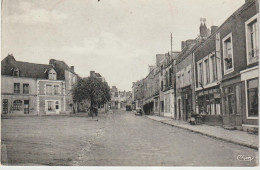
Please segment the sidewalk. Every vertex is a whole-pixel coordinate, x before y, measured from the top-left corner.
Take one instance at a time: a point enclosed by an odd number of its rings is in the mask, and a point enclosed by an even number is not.
[[[243,131],[235,130],[227,130],[221,127],[217,126],[211,126],[203,124],[201,125],[191,125],[187,122],[182,121],[178,120],[174,120],[170,118],[163,117],[157,116],[146,116],[149,118],[153,120],[158,121],[162,123],[177,127],[188,130],[193,132],[202,134],[211,137],[227,141],[233,143],[241,145],[252,148],[258,150],[258,135],[253,135]]]

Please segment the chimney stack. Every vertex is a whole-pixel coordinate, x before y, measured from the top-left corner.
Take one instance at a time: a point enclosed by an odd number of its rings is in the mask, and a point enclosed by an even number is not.
[[[49,62],[50,65],[54,65],[54,64],[56,60],[54,59],[50,59]]]
[[[218,26],[211,26],[211,35],[212,33],[213,35],[214,31],[215,33],[218,28]]]
[[[71,66],[71,70],[74,71],[74,66]]]
[[[186,47],[186,43],[187,42],[183,41],[181,43],[181,49],[184,49]]]
[[[190,39],[188,40],[186,40],[186,46],[189,46],[195,43],[196,41],[197,40]]]
[[[90,71],[90,77],[95,77],[95,71]]]

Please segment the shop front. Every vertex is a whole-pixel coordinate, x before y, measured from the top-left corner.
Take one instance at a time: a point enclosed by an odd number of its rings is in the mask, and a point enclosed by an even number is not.
[[[241,72],[241,81],[243,89],[244,89],[242,95],[243,96],[244,110],[242,116],[243,118],[242,123],[242,127],[245,129],[254,128],[258,128],[259,110],[258,111],[259,105],[258,101],[259,87],[259,79],[258,66],[255,67],[251,68],[250,68]]]
[[[205,89],[203,89],[201,90],[196,92],[196,114],[200,114],[202,117],[202,122],[207,124],[218,125],[222,125],[221,105],[221,100],[220,85]]]
[[[192,93],[191,86],[186,87],[182,88],[181,94],[182,98],[181,96],[182,100],[183,98],[182,103],[183,112],[182,119],[186,121],[187,121],[188,118],[191,117],[192,111],[193,113],[192,108]]]

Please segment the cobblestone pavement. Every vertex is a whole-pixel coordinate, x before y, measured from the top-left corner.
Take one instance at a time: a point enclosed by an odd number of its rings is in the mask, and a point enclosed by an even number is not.
[[[148,118],[139,116],[135,116],[132,112],[118,111],[116,113],[110,114],[105,122],[105,129],[101,138],[94,142],[89,151],[84,154],[78,165],[89,165],[93,166],[98,165],[107,165],[120,166],[124,165],[133,166],[195,166],[255,166],[257,158],[250,162],[237,160],[237,155],[254,156],[258,155],[257,151],[252,149],[208,137],[185,130],[170,126],[151,120]]]
[[[255,156],[259,154],[256,150],[205,136],[185,130],[160,123],[143,116],[136,116],[131,112],[117,110],[104,115],[99,115],[98,122],[87,117],[65,117],[59,116],[55,117],[51,116],[47,117],[30,117],[6,119],[2,119],[2,140],[6,146],[8,165],[76,165],[95,166],[93,165],[107,166],[111,165],[116,166],[201,166],[255,166],[259,158],[255,158],[251,161],[241,161],[237,160],[237,155],[248,156]]]

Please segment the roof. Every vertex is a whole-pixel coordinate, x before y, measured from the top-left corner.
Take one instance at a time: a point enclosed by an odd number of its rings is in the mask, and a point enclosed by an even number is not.
[[[53,65],[55,69],[57,72],[57,79],[65,80],[63,79],[65,79],[65,70],[66,70],[76,75],[78,75],[63,61],[54,59],[50,59],[50,60],[49,64]]]
[[[96,77],[102,77],[99,73],[95,73]]]
[[[182,61],[194,50],[201,45],[204,41],[197,41],[197,42],[185,47],[177,57],[176,64],[180,63]]]
[[[43,64],[39,64],[26,62],[16,61],[13,55],[9,55],[1,61],[1,74],[4,75],[8,75],[12,76],[12,71],[14,68],[18,68],[19,70],[19,77],[40,78],[45,79],[48,77],[46,70],[54,69],[55,70],[53,66],[51,65]]]

